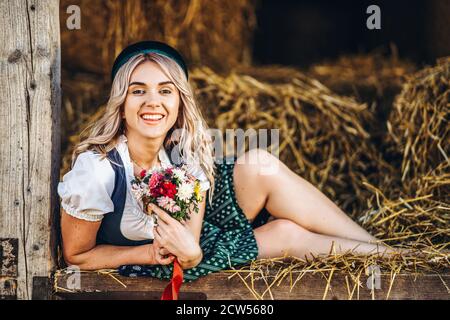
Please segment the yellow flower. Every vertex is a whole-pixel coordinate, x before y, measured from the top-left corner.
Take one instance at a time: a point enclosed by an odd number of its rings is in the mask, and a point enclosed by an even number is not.
[[[199,201],[201,200],[200,189],[200,183],[197,181],[195,181],[194,186],[194,193],[196,197],[196,200]]]

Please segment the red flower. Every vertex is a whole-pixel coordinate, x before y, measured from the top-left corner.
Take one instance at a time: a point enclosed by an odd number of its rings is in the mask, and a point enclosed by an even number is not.
[[[143,178],[144,178],[146,174],[146,170],[142,170],[140,173],[140,177]]]
[[[151,196],[156,198],[161,196],[164,195],[164,189],[161,187],[158,187],[151,189]]]
[[[166,196],[172,199],[174,199],[177,192],[176,187],[176,185],[169,181],[164,181],[161,186],[163,190],[163,191],[162,195]]]

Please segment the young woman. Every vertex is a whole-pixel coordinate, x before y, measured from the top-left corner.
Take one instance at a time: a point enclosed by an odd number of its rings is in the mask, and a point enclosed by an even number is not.
[[[188,82],[188,72],[182,57],[176,50],[160,42],[146,41],[129,46],[117,57],[113,67],[111,94],[103,117],[88,128],[89,135],[76,146],[73,156],[73,167],[64,177],[58,188],[63,210],[61,221],[64,257],[67,263],[85,270],[116,268],[124,275],[148,275],[161,278],[170,278],[172,270],[168,267],[176,256],[185,271],[185,279],[191,280],[211,272],[248,262],[254,259],[290,255],[298,257],[328,254],[333,244],[335,252],[352,251],[359,254],[390,254],[394,251],[376,242],[377,240],[352,220],[321,192],[266,151],[254,149],[225,163],[215,163],[206,124],[195,102],[192,90]],[[189,172],[201,180],[203,201],[199,212],[184,224],[176,221],[158,207],[151,208],[159,217],[157,227],[130,193],[130,181],[143,170],[172,163],[176,157],[189,165]],[[269,168],[277,168],[276,174],[263,174]],[[181,129],[178,138],[172,134],[175,129]],[[272,221],[267,221],[269,211]]]

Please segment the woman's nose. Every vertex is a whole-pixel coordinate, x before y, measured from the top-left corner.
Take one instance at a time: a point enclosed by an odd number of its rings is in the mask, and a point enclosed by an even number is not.
[[[161,102],[161,98],[157,92],[152,92],[150,89],[145,96],[145,98],[146,104],[153,105],[159,105]]]

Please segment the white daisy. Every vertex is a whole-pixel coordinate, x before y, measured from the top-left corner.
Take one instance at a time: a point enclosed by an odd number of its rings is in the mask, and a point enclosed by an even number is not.
[[[191,198],[193,194],[194,190],[193,185],[188,183],[182,183],[179,187],[177,195],[180,200],[185,201]]]
[[[178,168],[174,168],[176,169],[172,169],[174,170],[172,171],[176,178],[177,178],[181,181],[184,181],[186,178],[186,176],[184,171]]]

